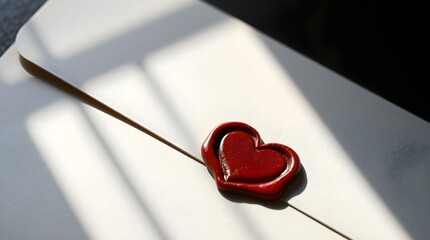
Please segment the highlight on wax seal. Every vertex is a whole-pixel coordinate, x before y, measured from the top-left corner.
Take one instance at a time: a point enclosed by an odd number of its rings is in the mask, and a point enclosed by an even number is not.
[[[233,192],[265,200],[275,200],[279,199],[287,186],[294,178],[300,170],[300,163],[299,158],[296,152],[283,144],[273,143],[264,144],[258,132],[253,128],[245,123],[237,122],[229,122],[220,125],[211,132],[203,144],[201,150],[203,159],[209,171],[215,179],[218,189],[225,192]]]

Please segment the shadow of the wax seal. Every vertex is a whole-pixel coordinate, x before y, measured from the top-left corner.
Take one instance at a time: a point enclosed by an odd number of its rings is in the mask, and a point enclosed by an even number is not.
[[[234,193],[228,192],[224,192],[220,191],[223,197],[224,197],[230,201],[238,203],[257,204],[273,210],[280,210],[285,209],[288,205],[288,201],[292,198],[298,195],[304,191],[307,185],[307,177],[306,172],[302,164],[301,169],[298,174],[290,184],[289,183],[284,192],[279,200],[262,200]]]

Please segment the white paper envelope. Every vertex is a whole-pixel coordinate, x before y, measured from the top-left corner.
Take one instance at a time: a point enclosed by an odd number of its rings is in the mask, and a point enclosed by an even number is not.
[[[430,234],[427,224],[430,213],[430,189],[426,186],[430,179],[430,124],[380,98],[235,19],[202,2],[185,0],[177,1],[75,1],[55,0],[47,3],[20,31],[17,40],[18,50],[22,56],[123,114],[197,158],[200,158],[200,146],[211,130],[220,123],[231,121],[241,121],[249,124],[258,130],[265,141],[286,144],[298,152],[306,174],[302,189],[287,199],[288,203],[349,237],[356,239],[391,239],[424,238]],[[205,176],[196,176],[195,181],[204,181]]]
[[[337,234],[290,207],[273,209],[254,204],[242,204],[225,200],[213,186],[213,180],[207,176],[207,170],[201,165],[149,136],[110,116],[88,106],[26,73],[20,66],[17,51],[13,45],[0,60],[0,107],[2,114],[0,124],[0,239],[193,239],[293,239],[342,239]]]

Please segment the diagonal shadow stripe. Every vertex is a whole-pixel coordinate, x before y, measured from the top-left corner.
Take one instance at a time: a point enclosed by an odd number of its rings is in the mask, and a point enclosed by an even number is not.
[[[144,127],[122,114],[78,89],[70,84],[38,66],[21,56],[20,55],[20,60],[21,64],[26,71],[41,80],[61,91],[65,92],[87,104],[125,123],[150,136],[192,159],[200,164],[204,165],[204,163],[199,159],[193,156],[186,151],[148,129]]]

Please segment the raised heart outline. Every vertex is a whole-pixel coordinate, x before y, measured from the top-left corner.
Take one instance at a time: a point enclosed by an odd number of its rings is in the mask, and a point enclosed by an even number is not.
[[[220,191],[237,193],[264,200],[278,200],[281,196],[287,186],[300,171],[300,162],[299,157],[294,150],[284,145],[275,143],[264,144],[258,132],[253,127],[241,122],[227,122],[216,127],[209,135],[202,145],[201,152],[203,159],[209,171],[216,181],[217,186]],[[236,182],[231,182],[224,180],[224,174],[222,170],[218,155],[218,151],[220,143],[224,136],[229,133],[235,131],[242,131],[251,135],[254,140],[256,149],[271,149],[279,152],[283,154],[287,162],[287,166],[283,172],[277,177],[272,180],[260,183]]]

